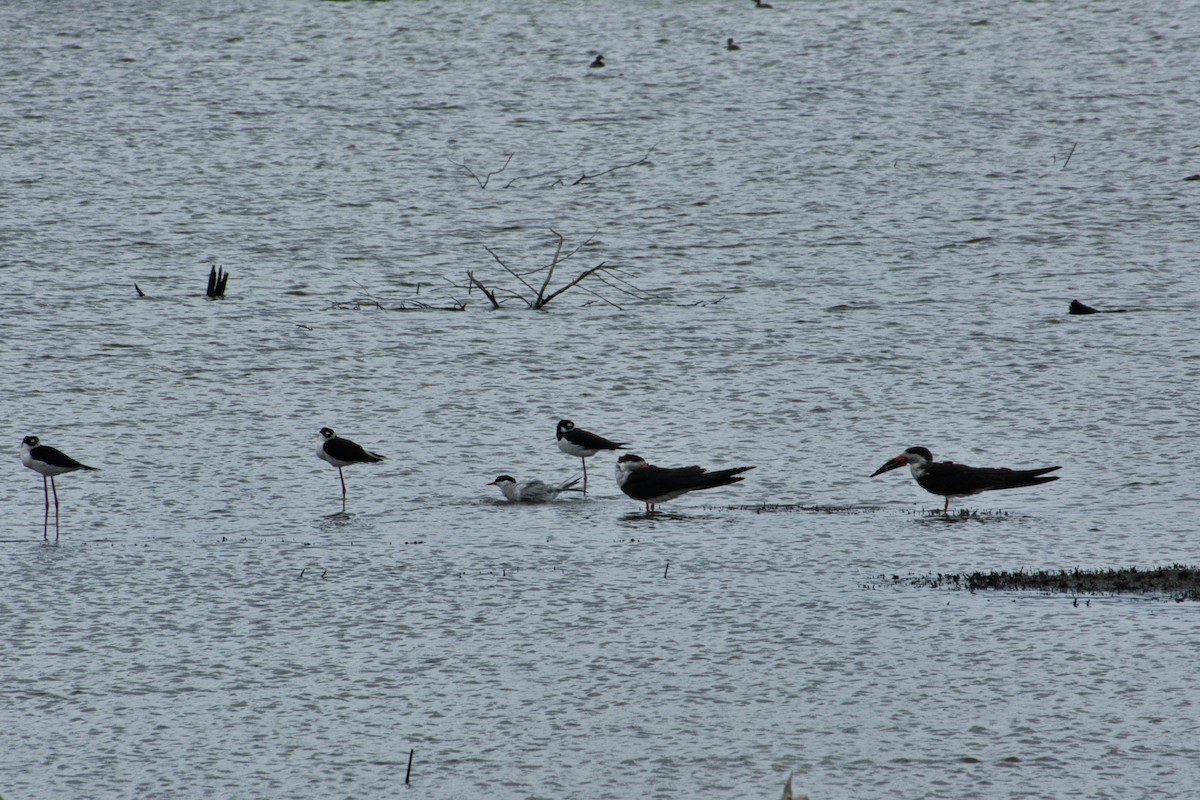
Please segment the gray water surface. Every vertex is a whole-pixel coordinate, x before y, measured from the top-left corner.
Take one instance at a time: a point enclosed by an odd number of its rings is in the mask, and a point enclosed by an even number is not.
[[[6,798],[395,797],[414,748],[413,797],[776,798],[788,774],[811,797],[1189,797],[1199,781],[1196,608],[1154,599],[982,595],[914,588],[891,576],[978,570],[1143,567],[1197,562],[1194,464],[1200,323],[1196,197],[1196,8],[1187,4],[941,4],[753,2],[309,2],[12,2],[0,6],[0,414],[10,446],[0,497],[0,790]],[[756,466],[743,484],[676,500],[650,519],[614,486],[611,454],[590,460],[591,494],[540,507],[510,507],[488,483],[499,473],[561,481],[580,468],[554,446],[554,423],[565,416],[660,465]],[[955,501],[980,514],[951,522],[904,471],[866,477],[908,445],[980,466],[1063,466],[1055,484]],[[537,313],[512,304],[494,313],[465,275],[519,290],[484,247],[521,272],[550,263],[559,232],[567,242],[555,286],[604,261],[637,288],[632,295],[590,280]],[[41,480],[20,465],[18,443],[31,433],[101,471],[60,477],[61,539],[43,543]],[[388,458],[346,470],[348,515],[336,472],[314,455],[324,425]],[[228,299],[206,301],[203,283],[214,261],[230,271]],[[1067,317],[1072,297],[1129,314]],[[410,298],[463,311],[382,311]],[[755,513],[762,504],[802,504],[827,510]]]

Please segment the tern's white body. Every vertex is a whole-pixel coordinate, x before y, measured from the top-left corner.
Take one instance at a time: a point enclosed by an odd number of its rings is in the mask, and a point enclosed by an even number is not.
[[[502,475],[488,485],[496,485],[509,502],[528,502],[537,503],[554,501],[565,491],[583,491],[579,489],[573,489],[574,485],[580,481],[581,477],[574,478],[557,485],[548,484],[543,481],[536,479],[518,482],[510,476]]]

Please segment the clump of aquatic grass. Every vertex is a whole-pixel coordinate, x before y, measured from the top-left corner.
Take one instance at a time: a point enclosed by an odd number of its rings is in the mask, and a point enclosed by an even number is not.
[[[1179,564],[1148,569],[1128,568],[1056,570],[979,571],[959,574],[891,575],[890,582],[933,588],[945,588],[972,592],[987,591],[1029,591],[1098,596],[1124,594],[1142,594],[1169,597],[1177,601],[1200,600],[1200,568]],[[880,576],[881,581],[889,581],[888,576]]]

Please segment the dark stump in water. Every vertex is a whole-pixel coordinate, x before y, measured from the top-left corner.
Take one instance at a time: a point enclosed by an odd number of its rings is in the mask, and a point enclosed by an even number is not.
[[[1069,314],[1074,315],[1085,315],[1105,313],[1126,313],[1125,309],[1100,310],[1087,305],[1076,299],[1071,301],[1069,308]]]

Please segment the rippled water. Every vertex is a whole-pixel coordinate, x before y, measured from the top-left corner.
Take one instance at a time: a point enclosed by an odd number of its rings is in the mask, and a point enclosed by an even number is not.
[[[0,502],[0,793],[23,797],[382,797],[398,792],[413,748],[412,793],[427,797],[776,797],[789,773],[811,797],[1162,797],[1190,795],[1197,781],[1196,608],[1153,600],[965,594],[892,585],[908,573],[1194,564],[1198,499],[1190,457],[1200,410],[1196,200],[1195,8],[1006,3],[906,7],[885,3],[640,3],[179,2],[160,6],[20,0],[0,6],[0,203],[0,407],[12,447]],[[512,508],[486,483],[500,473],[562,480],[579,468],[553,445],[560,417],[624,441],[656,464],[757,465],[741,485],[679,500],[649,520],[611,482],[612,457],[595,457],[589,499]],[[866,478],[883,461],[913,444],[975,465],[1063,466],[1058,483],[969,501],[984,514],[952,524],[919,512],[941,505],[901,472]],[[605,261],[638,288],[633,296],[591,281],[535,314],[512,305],[498,313],[464,287],[468,269],[493,285],[515,285],[484,247],[522,271],[550,262],[555,230],[573,251],[555,283]],[[102,470],[60,478],[62,540],[44,545],[38,476],[20,467],[16,445],[30,433]],[[383,464],[346,470],[350,515],[341,516],[337,474],[313,455],[323,425],[389,457]],[[231,272],[227,300],[205,301],[203,283],[214,260]],[[1070,298],[1133,313],[1068,318]],[[379,311],[412,297],[465,312]],[[755,513],[762,503],[823,505],[835,510]]]

